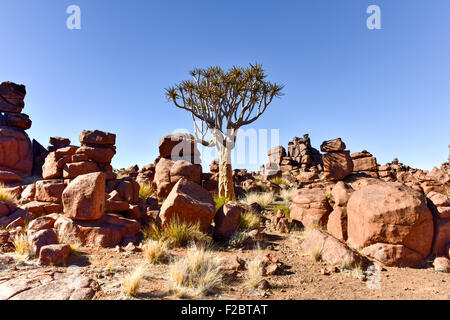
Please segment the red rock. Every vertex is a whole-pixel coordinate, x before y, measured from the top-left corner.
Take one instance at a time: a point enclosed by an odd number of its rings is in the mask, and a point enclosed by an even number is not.
[[[320,252],[322,260],[332,265],[344,266],[346,264],[359,264],[363,265],[367,264],[367,260],[349,247],[344,243],[323,231],[316,229],[310,232],[301,244],[301,248],[304,252],[311,253],[316,249]]]
[[[177,217],[182,221],[195,224],[199,222],[201,231],[207,231],[216,213],[215,207],[215,203],[210,193],[195,183],[194,183],[184,178],[178,181],[162,205],[159,217],[162,225],[167,224],[172,219]]]
[[[58,234],[64,234],[67,238],[76,240],[87,246],[92,246],[113,247],[120,243],[124,238],[136,235],[141,230],[141,224],[135,220],[127,219],[119,215],[107,213],[100,220],[94,221],[74,221],[65,217],[60,217],[55,223],[55,228],[58,232]]]
[[[446,252],[446,248],[449,243],[450,245],[450,219],[437,219],[435,228],[436,232],[434,242],[432,253],[439,256],[445,256]]]
[[[196,146],[195,139],[192,135],[181,134],[174,134],[163,137],[159,142],[159,150],[161,158],[171,159],[174,161],[181,160],[180,157],[184,160],[195,162],[191,160],[196,160],[195,163],[200,165],[199,152]]]
[[[360,152],[358,152],[351,154],[351,156],[353,160],[362,158],[371,157],[372,157],[372,154],[365,150],[364,150]]]
[[[51,203],[35,201],[33,201],[20,206],[22,209],[27,211],[34,215],[35,216],[40,216],[45,214],[60,213],[64,210],[62,204]]]
[[[131,203],[135,203],[139,202],[139,193],[140,187],[138,183],[134,180],[124,180],[119,183],[119,184],[116,189],[121,199],[122,200]]]
[[[439,218],[444,219],[450,219],[450,206],[446,207],[437,207],[436,210]]]
[[[83,130],[79,136],[79,141],[84,144],[101,145],[114,145],[116,141],[116,135],[111,133],[101,131],[97,130]]]
[[[22,180],[22,178],[20,176],[13,172],[8,170],[0,170],[0,182],[8,183],[21,182]]]
[[[398,245],[382,243],[378,243],[365,247],[362,251],[363,254],[377,260],[387,266],[406,267],[418,265],[423,262],[423,255],[420,254],[408,248],[403,245]]]
[[[377,171],[378,167],[376,158],[374,157],[364,157],[366,158],[361,158],[353,159],[353,166],[354,164],[353,172],[372,171]]]
[[[48,215],[46,216],[39,217],[34,220],[31,221],[28,226],[28,230],[38,231],[43,230],[52,229],[56,220],[53,216]]]
[[[3,217],[9,215],[11,213],[11,209],[9,204],[2,202],[0,202],[0,217]]]
[[[53,146],[58,147],[56,148],[61,148],[69,146],[71,142],[70,139],[66,138],[58,137],[50,137],[49,139],[49,143]]]
[[[20,208],[18,208],[8,216],[1,217],[0,220],[0,228],[6,227],[9,224],[18,218],[22,218],[24,221],[31,220],[36,217],[35,215],[27,211]]]
[[[342,152],[334,152],[328,153],[322,156],[323,161],[325,178],[329,180],[341,180],[353,173],[353,162],[350,156],[350,151],[344,151]]]
[[[17,174],[21,174],[30,175],[32,170],[33,160],[31,142],[27,134],[22,130],[12,127],[0,126],[0,167],[6,167],[8,168]]]
[[[62,194],[66,186],[63,180],[59,179],[60,180],[41,180],[36,182],[36,193],[35,197],[37,201],[57,203],[61,203],[62,199]]]
[[[202,169],[201,165],[196,164],[196,165],[184,160],[180,160],[175,162],[170,169],[170,183],[174,185],[182,178],[185,178],[190,181],[200,184],[201,182],[201,177]]]
[[[0,84],[0,112],[7,112],[20,113],[24,107],[24,98],[26,94],[26,90],[24,85],[20,85],[10,82],[4,82]]]
[[[104,173],[97,172],[79,176],[69,183],[69,184],[64,191],[62,196],[62,200],[64,208],[64,212],[66,216],[75,220],[97,220],[103,217],[105,206],[105,185],[106,177]]]
[[[6,125],[9,126],[18,128],[22,130],[26,130],[30,128],[32,124],[32,121],[30,120],[28,115],[21,113],[5,113],[5,117],[4,115]]]
[[[338,138],[336,139],[335,139],[323,142],[320,148],[322,152],[337,152],[344,151],[346,147],[345,143],[340,139],[342,138]]]
[[[100,169],[96,163],[94,162],[87,161],[83,161],[83,162],[72,163],[68,163],[64,166],[63,171],[63,177],[69,179],[75,178],[81,175],[83,175],[100,171]]]
[[[331,192],[332,197],[336,205],[341,206],[346,206],[351,194],[354,190],[351,186],[345,183],[346,182],[339,181],[333,188]]]
[[[35,200],[36,186],[34,183],[29,185],[24,188],[21,194],[21,200],[29,202],[29,201],[33,201]]]
[[[41,248],[44,246],[54,244],[58,244],[58,239],[56,234],[54,230],[53,229],[49,229],[47,230],[34,231],[30,230],[28,232],[28,237],[32,255],[39,257]]]
[[[290,207],[290,216],[292,220],[300,221],[307,229],[315,224],[326,225],[331,209],[328,203],[324,190],[320,189],[302,189],[295,192],[292,196],[292,203]]]
[[[95,162],[104,163],[110,163],[116,152],[115,147],[97,147],[83,146],[78,149],[76,153],[79,155],[85,155],[89,159]]]
[[[64,263],[71,253],[71,249],[70,245],[66,244],[54,244],[50,245],[42,246],[40,250],[39,260],[42,265],[59,265]]]
[[[348,237],[347,230],[347,213],[346,208],[336,206],[330,214],[328,218],[327,226],[327,230],[331,235],[340,240],[346,241]]]
[[[25,220],[21,217],[18,218],[11,222],[6,226],[6,229],[12,229],[18,227],[23,227],[25,224]]]
[[[402,245],[409,249],[418,253],[424,258],[430,253],[433,238],[434,230],[432,215],[427,206],[422,195],[418,192],[400,183],[389,183],[385,182],[371,185],[362,188],[354,192],[350,198],[347,206],[348,224],[348,242],[362,248],[378,243],[398,245]],[[395,262],[404,265],[402,260]]]
[[[105,211],[113,213],[120,212],[124,212],[128,210],[129,208],[129,203],[124,201],[118,201],[106,200],[105,205]]]
[[[215,226],[214,233],[215,237],[226,239],[228,239],[238,230],[240,223],[241,214],[246,211],[249,211],[249,208],[237,202],[228,202],[219,209],[216,214],[214,218]]]
[[[157,164],[155,170],[155,175],[154,182],[156,186],[158,198],[166,198],[172,189],[173,185],[170,181],[170,170],[174,163],[172,160],[161,158]]]
[[[435,192],[436,191],[432,191],[427,194],[428,199],[432,201],[435,206],[440,207],[445,207],[450,206],[450,198],[447,196],[443,194]]]
[[[299,182],[308,182],[312,181],[317,180],[319,179],[319,175],[317,173],[313,172],[300,172],[296,178]]]

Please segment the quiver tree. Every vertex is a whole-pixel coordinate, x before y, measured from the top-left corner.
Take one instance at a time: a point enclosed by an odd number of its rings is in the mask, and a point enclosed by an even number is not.
[[[176,107],[190,112],[194,121],[196,141],[203,145],[211,147],[215,146],[218,150],[219,156],[219,196],[231,199],[235,199],[234,187],[232,175],[231,152],[235,145],[237,133],[239,128],[254,122],[264,113],[275,97],[281,97],[283,86],[265,81],[266,75],[260,64],[251,65],[247,68],[234,67],[225,73],[220,67],[210,67],[206,69],[196,69],[190,72],[193,79],[184,81],[174,87],[166,89],[167,98],[174,103]],[[210,134],[210,141],[204,141],[209,130]]]

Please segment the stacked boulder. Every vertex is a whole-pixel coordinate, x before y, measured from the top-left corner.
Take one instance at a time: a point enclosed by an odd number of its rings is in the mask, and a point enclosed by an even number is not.
[[[196,183],[200,185],[202,177],[202,169],[201,165],[200,154],[196,146],[195,138],[191,135],[181,134],[173,134],[163,137],[159,142],[159,156],[155,161],[155,171],[153,183],[153,187],[156,191],[157,197],[161,199],[167,197],[175,185],[180,179],[185,178],[189,181]]]
[[[31,127],[32,122],[27,114],[21,113],[25,105],[24,100],[26,93],[26,89],[24,85],[20,85],[10,82],[4,82],[0,84],[0,182],[9,183],[18,182],[22,181],[21,176],[28,176],[32,174],[33,160],[33,153],[31,141],[25,131]]]
[[[353,153],[351,156],[353,163],[354,168],[353,169],[353,173],[362,173],[372,177],[377,178],[379,177],[378,172],[378,167],[376,158],[372,156],[372,154],[365,150],[361,152]]]
[[[331,210],[325,189],[313,188],[311,189],[300,189],[295,192],[292,197],[292,203],[290,207],[290,216],[293,221],[299,222],[306,228],[310,228],[318,226],[326,226]]]
[[[322,156],[324,173],[324,177],[328,180],[341,180],[352,174],[354,168],[352,159],[350,155],[350,151],[345,151],[346,147],[345,143],[339,138],[323,142],[321,146],[321,151],[327,153]]]

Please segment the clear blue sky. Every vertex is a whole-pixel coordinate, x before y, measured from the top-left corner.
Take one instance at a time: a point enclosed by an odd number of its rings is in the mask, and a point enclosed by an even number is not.
[[[46,146],[50,135],[68,137],[78,144],[78,134],[84,129],[99,129],[116,133],[118,152],[112,163],[117,168],[150,163],[158,156],[158,139],[178,128],[192,129],[190,114],[167,103],[163,89],[189,77],[188,71],[195,67],[245,65],[256,61],[264,65],[270,80],[285,84],[285,96],[273,103],[268,110],[251,128],[258,129],[280,129],[280,143],[286,147],[292,137],[310,133],[313,146],[318,147],[323,140],[341,137],[353,153],[365,149],[375,154],[382,165],[396,157],[410,166],[429,169],[447,160],[450,140],[450,0],[370,0],[325,1],[321,0],[286,1],[246,0],[178,0],[174,1],[130,0],[0,0],[0,81],[8,80],[27,85],[26,112],[34,122],[28,134]],[[367,30],[366,25],[366,8],[372,4],[380,5],[382,14],[382,30]],[[66,29],[66,8],[73,4],[80,5],[82,12],[82,30]],[[241,164],[237,166],[256,169],[259,165]]]

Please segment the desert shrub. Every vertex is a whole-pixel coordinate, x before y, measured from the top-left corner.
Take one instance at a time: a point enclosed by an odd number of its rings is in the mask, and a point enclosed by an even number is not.
[[[211,237],[207,235],[200,231],[200,227],[199,223],[195,224],[191,224],[186,222],[181,221],[178,217],[171,219],[166,225],[160,228],[154,224],[150,224],[146,229],[142,230],[145,239],[158,241],[163,242],[167,242],[168,245],[172,247],[179,247],[184,246],[190,243],[190,242],[208,244],[212,241]]]
[[[260,193],[256,192],[253,192],[246,194],[244,198],[240,201],[246,204],[250,205],[254,203],[258,203],[261,207],[265,208],[271,204],[275,201],[275,197],[273,192],[266,192]]]
[[[223,275],[219,260],[210,252],[203,247],[191,246],[187,251],[185,258],[176,261],[169,266],[169,273],[175,292],[179,295],[204,295],[212,292],[213,290],[221,285],[223,280]]]
[[[290,214],[290,208],[288,206],[282,205],[277,205],[273,210],[273,214],[276,215],[278,211],[278,210],[282,210],[285,214],[285,217],[289,218]]]
[[[125,276],[123,280],[122,289],[125,294],[133,297],[137,295],[144,275],[145,270],[143,266],[141,265],[134,269],[130,274],[126,275]]]
[[[247,241],[250,237],[248,231],[238,231],[234,233],[233,234],[230,239],[229,238],[228,244],[233,247],[239,247],[246,243]]]
[[[331,193],[330,195],[329,193],[325,195],[325,198],[328,200],[332,200],[333,197]]]
[[[280,177],[276,177],[270,180],[270,182],[271,182],[278,185],[285,184],[287,184],[285,179],[284,179]]]
[[[261,258],[257,256],[257,257],[248,262],[247,266],[248,272],[246,284],[251,288],[256,288],[261,281],[263,276],[263,272],[264,266]]]
[[[166,261],[168,256],[168,251],[167,253],[168,248],[166,243],[161,241],[149,240],[150,241],[146,241],[142,249],[143,249],[143,254],[146,260],[151,264],[162,263]]]
[[[292,198],[293,192],[294,194],[295,189],[291,188],[289,189],[282,189],[280,192],[279,196],[286,202],[290,202]]]
[[[144,201],[151,197],[152,196],[154,192],[152,186],[149,184],[142,184],[141,186],[140,184],[139,197],[140,199]]]
[[[322,255],[321,254],[322,250],[318,247],[313,247],[310,252],[311,257],[317,262],[321,260],[322,259]]]
[[[221,197],[216,195],[214,198],[214,199],[216,206],[216,210],[217,210],[225,204],[231,201],[231,199],[227,197]]]
[[[2,183],[0,183],[0,202],[9,203],[15,203],[16,201],[16,199],[13,193],[10,192],[6,186]]]
[[[241,231],[249,231],[255,229],[259,229],[261,222],[261,218],[257,215],[251,212],[245,212],[241,214],[240,219],[240,223],[239,227]]]

